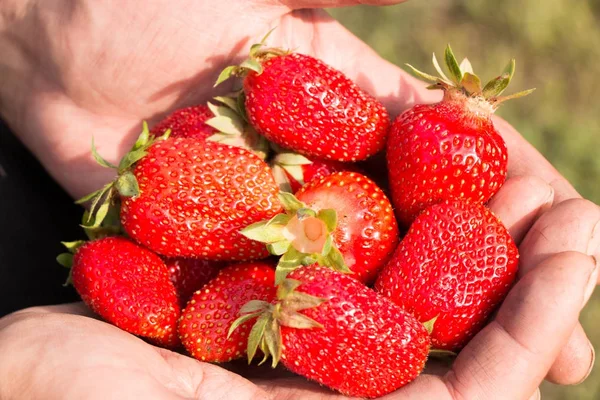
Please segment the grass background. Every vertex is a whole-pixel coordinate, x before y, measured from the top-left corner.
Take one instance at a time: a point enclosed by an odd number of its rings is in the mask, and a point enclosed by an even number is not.
[[[600,203],[600,158],[597,153],[600,148],[600,102],[595,97],[600,90],[600,0],[513,0],[493,1],[471,0],[414,0],[397,6],[385,7],[360,6],[329,11],[333,16],[387,59],[399,65],[409,62],[422,70],[432,73],[431,54],[434,50],[440,57],[449,41],[459,60],[468,55],[475,69],[484,82],[500,73],[510,58],[515,57],[517,61],[516,75],[507,94],[533,87],[538,88],[531,97],[506,103],[497,113],[510,122],[569,179],[583,196]],[[577,386],[564,387],[543,383],[541,397],[545,400],[573,399],[582,400],[600,399],[600,367],[597,367],[585,383]],[[580,319],[596,349],[600,351],[600,293],[596,293],[582,313]]]

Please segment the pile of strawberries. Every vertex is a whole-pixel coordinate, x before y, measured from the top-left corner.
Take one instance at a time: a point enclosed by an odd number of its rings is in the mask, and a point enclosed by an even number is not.
[[[500,102],[529,93],[500,97],[514,74],[514,59],[500,76],[483,86],[466,59],[459,65],[449,46],[445,54],[448,77],[433,56],[439,78],[414,70],[445,93],[440,104],[414,106],[391,122],[384,106],[335,69],[310,56],[265,47],[262,40],[241,65],[225,68],[217,83],[230,78],[242,79],[243,88],[229,97],[217,97],[215,102],[176,111],[150,130],[146,126],[130,152],[115,166],[102,158],[92,145],[92,153],[100,165],[117,170],[116,179],[78,202],[89,204],[82,224],[90,240],[65,243],[69,252],[58,256],[59,263],[71,267],[69,279],[88,306],[109,323],[162,347],[183,349],[200,361],[223,363],[242,357],[280,362],[290,370],[349,396],[374,398],[398,389],[420,375],[430,352],[456,353],[479,331],[511,287],[517,271],[518,251],[505,226],[483,205],[501,188],[507,173],[507,147],[490,119]],[[387,169],[371,170],[362,161],[386,150]]]

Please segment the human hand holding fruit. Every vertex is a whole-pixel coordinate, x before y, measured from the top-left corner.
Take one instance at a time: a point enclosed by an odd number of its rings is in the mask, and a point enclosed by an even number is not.
[[[67,147],[61,139],[73,139],[76,135],[69,133],[71,126],[92,126],[97,129],[94,133],[98,139],[99,147],[102,153],[111,157],[111,151],[115,159],[118,152],[117,145],[121,138],[121,132],[129,123],[132,128],[141,119],[148,117],[148,115],[165,109],[164,104],[139,104],[139,101],[132,101],[128,104],[135,104],[139,112],[130,114],[126,112],[127,116],[111,114],[106,108],[107,104],[102,104],[102,99],[75,99],[75,107],[71,105],[67,106],[58,100],[62,99],[73,99],[73,93],[57,93],[57,97],[51,100],[31,95],[39,101],[30,112],[35,118],[25,121],[32,125],[39,124],[43,129],[44,136],[39,137],[34,135],[34,129],[19,129],[18,122],[9,121],[21,135],[24,135],[24,139],[40,157],[45,164],[72,193],[79,194],[87,191],[100,182],[104,183],[106,175],[98,176],[96,171],[91,175],[84,173],[73,174],[63,173],[69,170],[65,161],[65,155],[68,151],[70,157],[74,154],[87,154],[89,143],[89,137],[81,138],[81,142],[77,139]],[[377,95],[383,97],[390,94],[389,81],[413,82],[391,66],[379,60],[359,43],[348,39],[348,34],[333,23],[325,21],[317,12],[311,11],[296,12],[296,16],[287,15],[287,10],[280,11],[272,11],[273,18],[267,22],[271,22],[280,18],[279,14],[283,15],[280,26],[285,29],[287,23],[300,29],[306,29],[313,30],[324,37],[337,37],[344,45],[344,55],[353,54],[350,50],[356,48],[364,56],[360,63],[355,63],[362,68],[374,68],[381,72],[377,75],[385,75],[385,79],[373,82],[373,92]],[[314,51],[308,51],[327,61],[335,66],[348,72],[350,76],[357,76],[359,71],[352,71],[352,67],[348,68],[351,63],[346,60],[335,60],[341,54],[330,51],[336,46],[328,39],[321,42],[315,41],[321,46],[314,46]],[[535,170],[528,170],[526,162],[513,164],[512,169],[517,174],[528,174],[538,175],[549,182],[559,178],[552,169],[540,159],[540,163],[533,163]],[[46,107],[64,106],[63,110],[69,110],[76,112],[74,116],[85,117],[75,122],[73,120],[66,129],[57,129],[57,124],[61,122],[61,118],[48,112],[41,114],[40,109]],[[531,157],[525,157],[527,161],[535,160],[539,156],[527,145],[519,141],[513,132],[509,130],[506,137],[510,148],[515,149],[516,161],[523,160],[523,154],[529,154]],[[529,197],[528,202],[541,194],[550,195],[550,190],[539,182],[528,178],[519,180],[521,186],[529,186],[536,189],[536,195]],[[293,47],[307,37],[300,33],[294,33],[292,38],[288,37],[289,42],[286,42],[286,38],[281,37],[279,32],[275,32],[273,39],[277,45],[277,40],[282,40],[287,47]],[[582,206],[583,211],[597,220],[594,209],[588,205],[570,203],[559,209],[564,213],[566,209],[574,209],[580,215]],[[139,91],[132,90],[128,93],[110,93],[109,97],[121,101],[130,100],[132,95],[139,99]],[[400,100],[389,104],[391,110],[399,110],[410,103],[400,96]],[[196,92],[194,98],[190,97],[180,102],[177,106],[207,99]],[[419,86],[402,87],[397,90],[405,95],[413,90],[417,93]],[[502,200],[509,204],[514,204],[514,197],[498,194],[498,201]],[[534,239],[529,239],[531,257],[535,256],[535,244],[542,245]],[[526,230],[528,226],[524,219],[520,217],[515,219],[515,224]],[[266,31],[265,26],[256,26],[256,32],[248,33],[250,37],[256,37],[259,32]],[[571,196],[568,188],[564,190],[556,190],[557,194],[562,198]],[[189,66],[190,70],[199,70],[204,69],[201,63]],[[553,217],[561,216],[558,207],[553,214],[547,214]],[[202,82],[199,80],[194,82],[194,86],[201,86]],[[172,99],[174,95],[166,95],[163,100]],[[527,213],[535,213],[536,207],[529,209]],[[307,22],[309,16],[315,17],[315,21]],[[510,225],[510,219],[502,218],[505,223]],[[96,118],[97,114],[105,116],[102,120]],[[581,232],[585,242],[585,236],[590,232]],[[80,95],[86,91],[77,91],[76,95]],[[578,247],[572,250],[587,251]],[[222,47],[228,49],[232,47],[226,44]],[[88,111],[93,111],[94,116],[88,115]],[[73,87],[70,85],[65,85],[66,90]],[[521,191],[519,198],[524,198],[523,192]],[[302,42],[298,51],[303,51]],[[535,229],[530,236],[535,238]],[[157,85],[162,88],[164,81]],[[546,224],[551,217],[545,218]],[[212,78],[205,80],[212,83]],[[40,134],[39,130],[35,131],[36,135]],[[114,122],[115,126],[107,126]],[[180,90],[185,90],[183,84]],[[389,74],[381,73],[386,70]],[[99,78],[96,83],[103,81]],[[115,88],[107,85],[111,90]],[[542,228],[547,229],[548,224]],[[82,165],[87,164],[87,159]],[[82,108],[80,104],[86,105]],[[85,179],[80,178],[85,175]],[[521,231],[521,236],[525,235]],[[91,179],[95,176],[96,180]],[[316,22],[313,26],[312,22]],[[109,109],[113,106],[109,105]]]

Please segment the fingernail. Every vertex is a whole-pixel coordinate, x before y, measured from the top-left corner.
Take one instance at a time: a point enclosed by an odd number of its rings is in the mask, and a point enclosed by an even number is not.
[[[600,253],[600,221],[598,222],[597,222],[592,231],[592,232],[589,243],[588,242],[587,254],[590,255],[596,255]]]
[[[597,285],[598,281],[598,259],[592,255],[591,257],[594,262],[594,267],[590,274],[586,287],[584,294],[584,305],[587,303]]]
[[[546,198],[543,203],[538,210],[536,217],[537,219],[541,216],[546,212],[552,208],[554,201],[554,193],[555,195],[554,189],[552,186],[548,185],[549,189],[549,192]]]
[[[588,340],[588,344],[591,352],[591,362],[588,370],[586,374],[576,385],[583,383],[590,375],[593,370],[593,369],[595,362],[595,350],[592,344]]]
[[[541,400],[541,393],[539,388],[537,388],[535,393],[531,396],[529,400]]]

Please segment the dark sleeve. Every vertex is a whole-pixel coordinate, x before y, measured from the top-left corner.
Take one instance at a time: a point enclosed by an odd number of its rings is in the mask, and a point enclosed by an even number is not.
[[[60,241],[69,241],[82,238],[82,232],[78,227],[81,211],[80,207],[73,204],[73,200],[58,186],[29,152],[10,132],[0,119],[0,317],[16,310],[35,305],[57,304],[76,300],[77,296],[72,287],[64,288],[62,284],[67,276],[67,270],[56,263],[55,258],[62,250]]]

